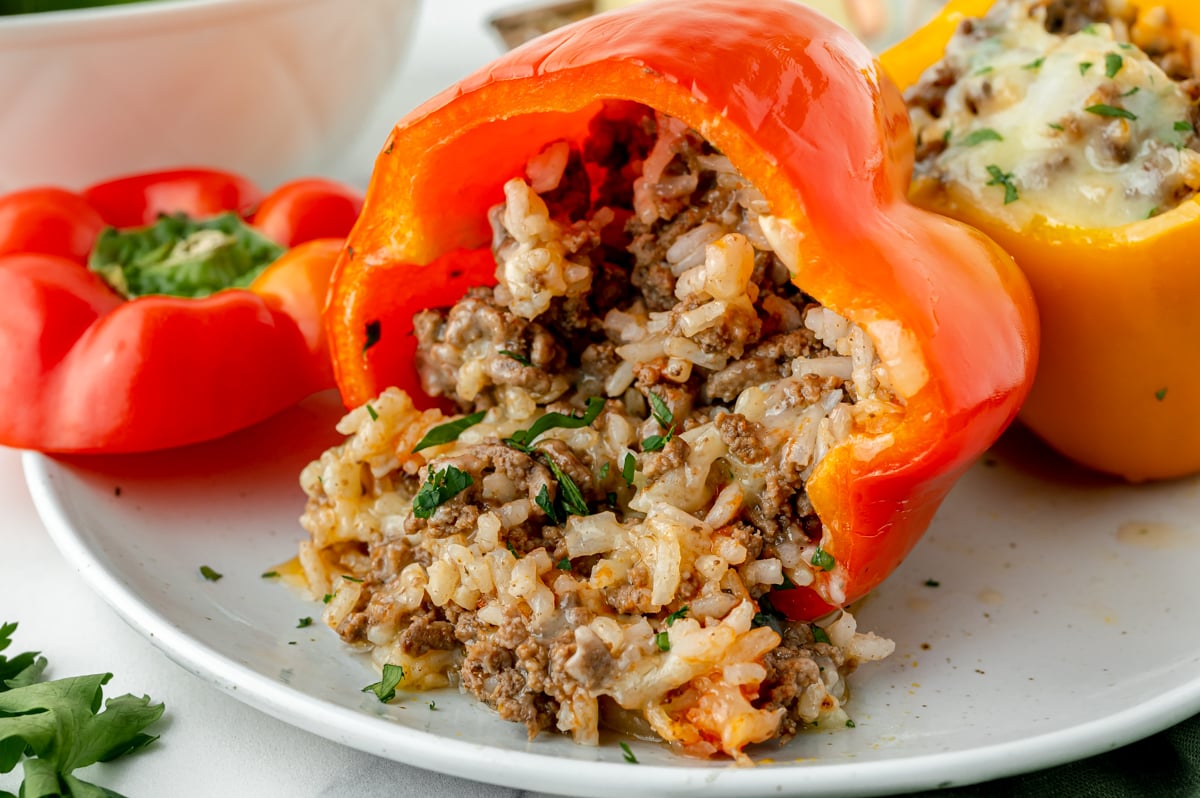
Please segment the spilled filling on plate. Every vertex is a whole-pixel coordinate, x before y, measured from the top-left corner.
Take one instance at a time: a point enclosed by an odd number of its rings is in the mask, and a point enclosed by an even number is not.
[[[425,310],[414,318],[418,369],[425,392],[456,404],[458,415],[416,408],[409,396],[393,388],[348,414],[337,427],[348,439],[306,467],[300,480],[309,497],[299,559],[312,592],[327,599],[324,619],[346,642],[363,648],[408,691],[455,685],[536,733],[551,728],[595,744],[602,726],[667,741],[689,754],[747,759],[746,745],[790,737],[808,725],[848,725],[846,676],[859,664],[891,654],[892,642],[857,630],[851,613],[840,611],[813,624],[789,622],[771,608],[770,591],[826,579],[836,600],[839,563],[821,547],[826,532],[807,497],[806,482],[826,453],[853,434],[884,441],[906,412],[864,331],[803,293],[790,280],[796,236],[723,156],[683,124],[636,105],[613,102],[596,121],[585,145],[550,144],[504,187],[504,202],[491,210],[497,285],[473,289],[451,307]]]
[[[1136,221],[1173,208],[1200,189],[1200,139],[1196,131],[1200,93],[1200,43],[1191,32],[1178,30],[1162,6],[1139,11],[1123,0],[999,0],[983,18],[963,21],[943,56],[906,95],[918,143],[916,175],[968,188],[983,205],[1006,206],[1006,212],[1081,227],[1110,227]]]

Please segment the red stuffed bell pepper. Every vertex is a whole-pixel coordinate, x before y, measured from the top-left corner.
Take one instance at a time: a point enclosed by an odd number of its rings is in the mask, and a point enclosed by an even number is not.
[[[242,177],[217,171],[193,169],[139,175],[98,184],[78,194],[59,189],[29,189],[0,197],[0,292],[6,308],[0,319],[0,444],[57,453],[135,452],[166,448],[216,438],[261,420],[332,383],[320,314],[332,265],[362,202],[352,190],[323,180],[298,180],[266,195]]]
[[[955,480],[1011,421],[1027,390],[1035,362],[1037,322],[1026,282],[1007,255],[977,232],[911,206],[904,200],[914,157],[903,99],[863,49],[813,15],[778,3],[689,3],[688,24],[710,43],[701,49],[678,33],[679,3],[651,4],[635,14],[607,15],[542,39],[511,53],[422,106],[398,125],[378,159],[364,210],[335,273],[327,319],[338,383],[348,407],[361,404],[391,384],[414,390],[412,314],[457,299],[468,285],[494,282],[488,209],[504,199],[503,186],[551,141],[583,141],[606,100],[632,101],[681,120],[715,146],[764,196],[773,215],[793,227],[799,244],[793,279],[812,298],[865,328],[890,372],[904,406],[903,420],[885,436],[855,435],[829,453],[806,484],[808,494],[825,527],[822,549],[834,557],[838,568],[818,574],[816,587],[824,601],[843,606],[876,586],[914,545]]]

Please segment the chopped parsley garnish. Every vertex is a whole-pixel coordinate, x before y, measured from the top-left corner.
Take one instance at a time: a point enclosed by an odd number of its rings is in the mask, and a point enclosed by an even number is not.
[[[521,559],[521,555],[516,549],[514,545],[511,541],[506,541],[506,548],[515,559]]]
[[[988,74],[994,71],[994,67],[990,65],[986,65],[979,68],[972,75],[978,76]]]
[[[501,349],[497,353],[515,361],[526,367],[532,367],[532,362],[525,356],[507,349]]]
[[[1165,387],[1160,389],[1155,392],[1155,396],[1156,400],[1160,401],[1164,400],[1167,394],[1167,390]]]
[[[297,628],[305,628],[310,627],[313,623],[313,619],[310,617],[303,617],[298,620]]]
[[[605,497],[605,502],[610,509],[616,509],[618,505],[618,498],[617,493],[613,491],[609,491]]]
[[[374,409],[372,405],[368,403],[365,407],[372,421],[377,421],[379,417],[378,412]]]
[[[619,745],[623,753],[624,760],[629,763],[637,764],[638,760],[626,742],[622,741]]]
[[[564,472],[554,461],[547,458],[546,462],[559,484],[560,488],[558,499],[562,507],[567,514],[586,516],[590,511],[580,489],[569,475]]]
[[[1039,69],[1044,62],[1044,57],[1040,57],[1024,65],[1023,64],[1023,68],[1032,70]]]
[[[224,576],[207,565],[202,565],[199,569],[200,574],[207,580],[213,582],[219,581]]]
[[[1194,128],[1191,122],[1181,120],[1174,122],[1173,129],[1178,132],[1193,132]]]
[[[783,631],[783,625],[786,620],[785,616],[773,606],[769,594],[760,597],[757,601],[760,611],[753,616],[752,623],[753,628],[767,626],[782,635]]]
[[[666,616],[665,622],[668,627],[672,626],[676,621],[685,618],[690,610],[691,609],[686,605]]]
[[[940,581],[930,578],[924,581],[924,585],[928,587],[935,588],[940,587]]]
[[[1055,123],[1048,123],[1048,127],[1060,132],[1064,130],[1064,128],[1061,124]]]
[[[648,400],[651,407],[651,414],[660,425],[665,429],[671,426],[674,422],[673,414],[668,405],[656,394],[651,391],[648,395]]]
[[[395,698],[397,687],[404,678],[404,667],[388,663],[383,665],[381,680],[362,688],[362,692],[373,692],[381,703],[387,703]]]
[[[655,643],[659,650],[665,652],[670,650],[670,644],[668,632],[663,631],[655,634]]]
[[[1095,23],[1089,23],[1081,29],[1081,32],[1090,35],[1096,35],[1098,31]]]
[[[831,571],[837,565],[834,556],[818,546],[811,559],[811,563],[815,566],[820,568],[825,571]]]
[[[1123,57],[1117,53],[1108,53],[1105,58],[1105,71],[1106,77],[1111,78],[1115,77],[1121,70],[1123,66]]]
[[[986,184],[988,186],[999,185],[1005,188],[1004,203],[1006,205],[1017,200],[1019,196],[1018,190],[1014,182],[1012,173],[1003,172],[998,165],[993,164],[989,164],[986,168],[991,178]]]
[[[451,465],[439,471],[433,471],[421,486],[413,500],[413,514],[418,518],[426,519],[432,516],[437,508],[473,484],[474,480],[471,475]]]
[[[433,446],[442,445],[456,441],[463,431],[482,422],[486,414],[486,409],[462,417],[458,419],[435,426],[428,430],[412,451],[414,453]]]
[[[599,397],[589,397],[585,412],[581,415],[552,412],[545,414],[536,421],[528,429],[515,431],[510,438],[504,438],[504,443],[527,454],[532,451],[532,445],[539,436],[550,429],[559,428],[575,429],[590,426],[603,410],[604,400]]]
[[[622,476],[627,485],[632,485],[634,480],[636,465],[636,459],[632,453],[627,453],[622,464]]]
[[[973,131],[963,138],[961,142],[962,146],[971,147],[989,141],[1002,141],[1003,137],[998,132],[991,128],[982,128]]]
[[[1149,219],[1153,217],[1158,214],[1159,208],[1156,206],[1150,209],[1146,214],[1145,219]]]
[[[642,442],[642,448],[644,452],[654,452],[662,450],[670,439],[671,435],[671,430],[669,430],[667,435],[651,435]]]
[[[811,628],[811,632],[815,643],[821,643],[828,644],[832,642],[825,630],[818,626],[814,625]]]
[[[851,719],[848,718],[845,724],[847,728],[855,728],[856,726],[855,722]]]
[[[1079,65],[1079,70],[1081,75],[1085,75],[1090,69],[1094,64],[1091,62],[1081,62]]]
[[[279,572],[274,570],[263,572],[259,577],[265,579],[279,578],[280,576]]]
[[[334,599],[334,594],[326,593],[321,600],[324,604],[328,604]]]
[[[675,431],[675,427],[673,414],[667,404],[657,394],[650,392],[647,397],[651,407],[651,413],[656,422],[666,431],[664,435],[652,435],[645,439],[642,444],[643,451],[652,452],[662,450],[673,436]]]
[[[1133,121],[1138,119],[1137,115],[1125,109],[1119,107],[1106,104],[1096,104],[1086,107],[1084,110],[1095,115],[1110,118],[1119,118]]]
[[[362,578],[356,577],[351,575],[343,574],[342,579],[346,581],[358,583],[362,583],[364,581]]]
[[[435,711],[437,710],[436,701],[432,700],[428,702],[428,706],[431,711]]]
[[[572,569],[572,565],[568,557],[563,557],[556,565],[557,569],[564,571],[569,571]]]
[[[606,461],[602,464],[598,474],[598,479],[602,481],[606,479],[610,471],[611,463]]]
[[[563,516],[554,505],[554,502],[550,499],[547,485],[543,484],[535,497],[535,503],[547,516],[555,525],[561,524],[563,520]]]
[[[381,335],[381,321],[377,319],[367,322],[364,326],[364,342],[362,348],[362,353],[365,358],[366,353],[379,342]]]

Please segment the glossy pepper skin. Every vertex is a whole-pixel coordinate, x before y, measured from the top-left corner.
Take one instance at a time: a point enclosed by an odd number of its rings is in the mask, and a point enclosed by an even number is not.
[[[1146,220],[1109,228],[1079,228],[1043,221],[1025,227],[1008,220],[1002,208],[978,206],[953,186],[919,179],[912,185],[911,200],[920,206],[959,219],[987,233],[1013,255],[1033,287],[1042,320],[1041,360],[1034,385],[1019,418],[1053,448],[1083,465],[1133,481],[1176,477],[1200,471],[1200,370],[1195,366],[1200,357],[1200,272],[1194,260],[1200,249],[1200,197],[1190,198],[1177,207]],[[994,0],[952,0],[931,23],[881,56],[886,71],[903,89],[917,82],[922,72],[940,59],[953,32],[962,19],[983,16]],[[1200,4],[1184,0],[1135,0],[1134,6],[1163,6],[1182,29],[1200,32]]]
[[[326,317],[336,373],[346,405],[359,405],[390,384],[421,396],[411,362],[413,310],[454,301],[469,284],[494,283],[487,208],[503,200],[503,181],[521,174],[528,158],[554,139],[580,140],[603,99],[632,100],[683,120],[722,151],[802,237],[796,282],[817,299],[865,327],[908,404],[905,419],[886,440],[857,436],[828,453],[807,484],[811,499],[827,530],[823,546],[838,563],[809,589],[776,592],[775,607],[796,616],[813,616],[861,597],[888,575],[915,544],[956,479],[1014,417],[1030,380],[1036,355],[1037,321],[1028,286],[1009,256],[978,232],[910,205],[905,199],[912,165],[911,138],[903,100],[861,43],[819,15],[791,2],[658,1],[586,20],[523,46],[432,99],[398,124],[378,158],[363,211],[335,271]]]
[[[0,219],[14,222],[0,230],[0,295],[5,303],[0,325],[0,444],[55,453],[119,453],[161,449],[215,438],[264,419],[309,394],[333,385],[321,315],[329,277],[344,239],[323,237],[302,242],[291,231],[309,227],[327,199],[313,204],[306,181],[286,185],[267,195],[240,176],[212,170],[178,170],[121,178],[75,193],[53,188],[29,189],[0,197]],[[107,224],[138,225],[164,212],[203,217],[226,210],[247,214],[267,201],[286,211],[282,225],[273,210],[265,219],[295,243],[244,289],[221,290],[201,300],[154,294],[126,300],[84,264],[100,230]],[[350,189],[330,188],[341,199],[356,197]],[[342,236],[353,221],[342,219]]]

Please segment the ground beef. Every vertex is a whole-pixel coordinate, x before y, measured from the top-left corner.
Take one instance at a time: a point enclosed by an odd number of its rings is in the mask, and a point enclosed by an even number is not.
[[[767,653],[764,659],[767,675],[761,688],[758,706],[769,709],[783,708],[785,713],[781,726],[781,742],[785,742],[806,725],[799,716],[799,701],[805,689],[821,678],[819,665],[804,651],[786,645],[782,645]]]
[[[553,724],[559,702],[541,690],[546,686],[549,654],[545,647],[531,638],[523,618],[515,611],[505,624],[489,636],[470,638],[465,645],[465,657],[460,668],[460,683],[465,690],[495,709],[502,718],[525,724],[531,738]]]
[[[455,626],[448,621],[440,619],[436,611],[428,611],[413,616],[399,638],[400,645],[405,652],[413,656],[420,656],[432,650],[451,650],[456,646]]]
[[[714,421],[723,441],[729,448],[731,454],[743,463],[751,464],[763,462],[770,456],[770,450],[764,441],[765,430],[760,423],[750,421],[740,414],[734,413],[720,413]]]
[[[673,435],[664,445],[662,449],[654,452],[643,453],[640,459],[641,470],[648,479],[655,479],[681,466],[686,462],[690,449],[685,440]]]
[[[567,351],[552,332],[540,323],[527,321],[496,305],[490,288],[475,288],[448,310],[440,309],[422,311],[414,316],[414,334],[417,340],[416,364],[424,392],[432,396],[446,396],[465,408],[494,405],[490,386],[512,385],[524,388],[541,401],[551,401],[566,389],[568,383],[555,377],[562,372],[567,360]],[[488,343],[485,370],[489,383],[474,395],[466,397],[459,394],[459,373],[467,358],[467,348],[480,342]]]

